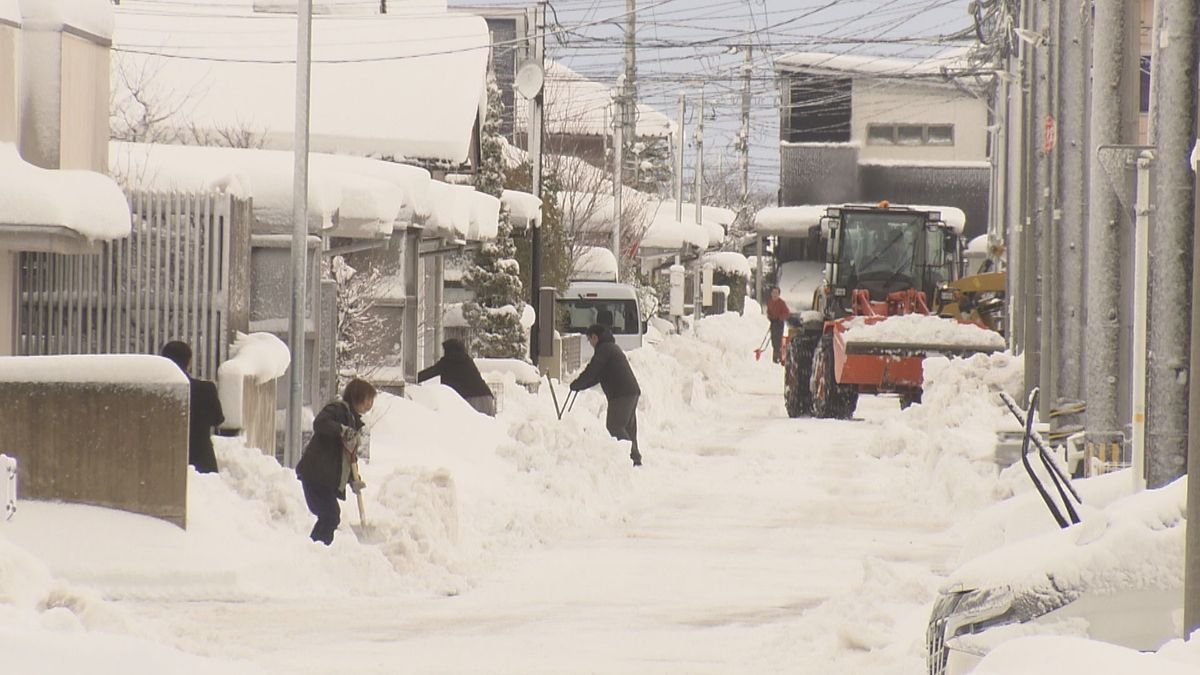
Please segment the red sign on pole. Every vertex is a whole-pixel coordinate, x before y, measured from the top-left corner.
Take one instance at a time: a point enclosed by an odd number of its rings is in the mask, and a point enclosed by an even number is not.
[[[1045,118],[1044,127],[1043,152],[1048,154],[1053,150],[1056,144],[1056,123],[1054,117],[1048,116]]]

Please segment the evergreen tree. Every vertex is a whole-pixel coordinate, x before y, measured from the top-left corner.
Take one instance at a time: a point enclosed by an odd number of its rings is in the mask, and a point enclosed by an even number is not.
[[[497,237],[481,246],[464,275],[464,286],[474,294],[473,300],[464,304],[463,314],[472,332],[472,348],[476,356],[491,358],[526,358],[528,337],[519,320],[525,307],[523,289],[508,210],[502,206]],[[481,135],[481,159],[476,186],[478,190],[499,197],[503,194],[505,176],[503,153],[504,141],[500,134],[499,120],[504,110],[499,89],[491,75],[488,90],[488,112]]]

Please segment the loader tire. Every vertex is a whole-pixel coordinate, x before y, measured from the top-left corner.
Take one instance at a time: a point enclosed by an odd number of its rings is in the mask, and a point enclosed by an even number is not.
[[[834,361],[832,336],[828,335],[822,337],[813,354],[810,384],[813,412],[814,416],[822,418],[850,419],[856,409],[858,396],[857,389],[851,385],[843,385],[836,382],[833,365]]]
[[[785,408],[790,419],[812,415],[812,399],[810,385],[812,361],[813,339],[798,335],[789,341],[785,359]]]

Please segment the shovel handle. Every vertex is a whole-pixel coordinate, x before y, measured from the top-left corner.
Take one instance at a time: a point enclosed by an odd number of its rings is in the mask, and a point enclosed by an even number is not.
[[[365,529],[367,525],[365,517],[364,500],[360,489],[355,491],[359,517],[360,515],[360,525]],[[352,480],[356,483],[361,482],[357,461],[351,463],[350,472]]]

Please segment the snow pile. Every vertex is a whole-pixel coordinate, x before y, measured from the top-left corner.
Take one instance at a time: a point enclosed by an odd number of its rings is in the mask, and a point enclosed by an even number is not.
[[[802,205],[800,206],[774,207],[761,208],[755,215],[754,219],[755,227],[759,234],[766,235],[793,236],[808,236],[809,231],[812,227],[819,226],[829,207],[828,205]]]
[[[1195,673],[1200,667],[1200,646],[1195,637],[1189,642],[1178,640],[1165,647],[1156,655],[1146,653],[1098,641],[1088,640],[1077,637],[1047,635],[1030,637],[1009,641],[988,654],[971,672],[977,675],[1061,675],[1065,673],[1087,673],[1095,675],[1125,675],[1132,672],[1141,675],[1186,675]]]
[[[890,316],[882,320],[860,317],[851,320],[845,335],[846,344],[877,345],[910,345],[931,351],[941,349],[964,350],[987,352],[999,351],[1005,349],[1005,341],[1002,335],[974,324],[967,324],[934,315],[909,314],[898,316]]]
[[[615,257],[610,249],[585,245],[580,252],[575,261],[571,276],[571,280],[604,281],[617,281],[618,265]]]
[[[882,430],[868,447],[867,452],[878,457],[893,457],[918,470],[904,473],[916,477],[912,487],[914,498],[932,510],[980,508],[1009,495],[998,484],[994,451],[997,430],[1011,426],[1011,417],[998,397],[998,390],[1019,396],[1023,373],[1022,360],[1005,353],[987,355],[978,354],[966,359],[932,357],[924,359],[924,386],[922,402],[902,412],[897,419],[885,423]]]
[[[506,359],[500,358],[477,358],[475,362],[482,375],[487,379],[492,374],[510,374],[514,377],[516,382],[522,385],[537,385],[541,380],[541,375],[536,367],[524,361],[510,358]]]
[[[125,196],[114,181],[101,173],[79,170],[46,170],[23,161],[13,143],[0,143],[0,175],[4,175],[4,188],[0,193],[0,224],[9,226],[62,227],[76,232],[90,240],[112,240],[126,237],[131,231],[131,215]]]
[[[260,384],[283,376],[290,364],[291,354],[286,344],[271,333],[256,333],[246,334],[238,332],[230,350],[231,358],[220,365],[217,374],[218,391],[222,409],[226,418],[224,426],[228,428],[241,428],[242,396],[245,380],[250,377]]]

